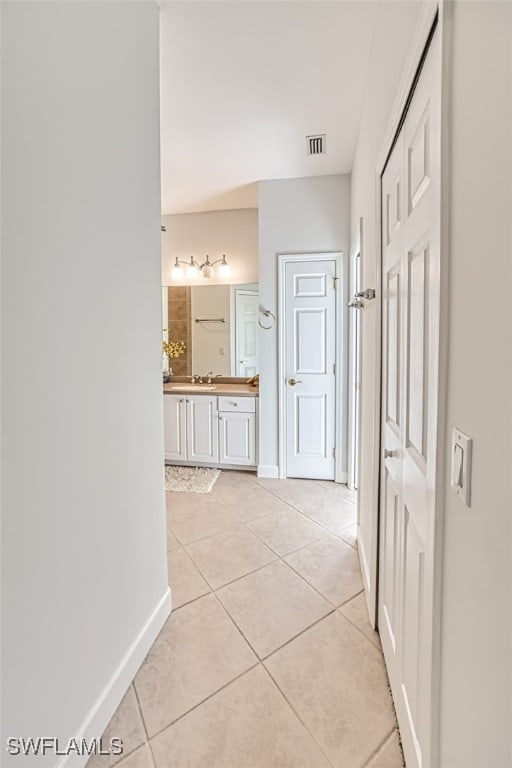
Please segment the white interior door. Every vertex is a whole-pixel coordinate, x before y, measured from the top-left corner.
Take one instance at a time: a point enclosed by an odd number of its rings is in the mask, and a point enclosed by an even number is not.
[[[258,318],[259,296],[257,291],[237,289],[235,293],[235,369],[237,377],[250,377],[255,375],[258,369],[257,362]]]
[[[285,464],[287,477],[334,480],[335,475],[335,442],[336,404],[335,400],[336,324],[336,296],[335,283],[337,263],[335,259],[322,258],[296,261],[285,261],[284,266],[284,327],[283,342],[285,385]]]
[[[383,333],[382,430],[379,574],[379,627],[408,768],[432,766],[432,683],[435,501],[439,363],[440,163],[439,53],[437,35],[433,40],[401,130],[382,178],[382,261]]]

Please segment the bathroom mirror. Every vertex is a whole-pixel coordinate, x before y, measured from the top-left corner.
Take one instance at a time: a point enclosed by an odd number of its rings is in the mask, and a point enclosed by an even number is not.
[[[186,345],[185,352],[170,362],[174,375],[180,376],[203,375],[211,371],[216,375],[250,378],[258,372],[257,350],[259,301],[259,286],[255,284],[236,285],[164,286],[162,290],[163,316],[163,329],[171,329],[163,334],[164,341],[183,341]]]

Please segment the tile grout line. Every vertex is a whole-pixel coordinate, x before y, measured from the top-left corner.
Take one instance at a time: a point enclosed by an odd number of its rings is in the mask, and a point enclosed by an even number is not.
[[[222,602],[219,596],[214,592],[213,593],[215,598],[227,617],[234,625],[242,638],[249,647],[259,662],[261,661],[260,657],[253,646],[249,641],[240,628],[235,620],[228,611],[226,607]]]
[[[357,595],[352,596],[340,604],[335,605],[318,590],[289,563],[284,559],[321,540],[325,533],[321,534],[318,539],[315,539],[294,550],[283,555],[281,555],[274,550],[256,533],[249,528],[247,524],[254,521],[242,521],[238,520],[239,525],[258,539],[271,552],[275,554],[276,558],[292,569],[299,577],[323,599],[325,600],[336,609],[340,607]],[[196,568],[206,581],[212,592],[215,592],[240,580],[245,577],[257,572],[270,565],[273,561],[253,570],[217,587],[213,587],[198,565],[190,554],[186,552]],[[279,499],[289,507],[300,514],[306,519],[318,526],[323,531],[335,536],[357,552],[357,548],[352,546],[351,544],[327,529],[320,523],[311,519],[311,518],[288,502],[282,499],[276,494],[262,486],[258,486],[275,497]],[[226,531],[221,531],[216,534],[212,534],[197,541],[203,541],[213,536],[222,534]],[[229,511],[221,501],[220,503],[227,511]],[[269,516],[274,513],[271,512],[263,517]],[[351,522],[347,528],[353,526]],[[326,489],[327,494],[330,489]],[[256,482],[251,479],[250,482]],[[255,518],[259,520],[264,518]],[[189,601],[189,603],[194,601]]]
[[[216,589],[213,589],[214,594],[215,593],[223,588],[243,579],[244,578],[272,565],[276,562],[282,562],[286,566],[290,568],[295,574],[323,600],[328,603],[332,610],[327,613],[323,618],[331,613],[337,609],[337,606],[333,606],[333,604],[323,595],[299,573],[288,563],[287,563],[281,555],[277,555],[277,559],[260,567],[249,573],[241,576],[229,583],[221,586]],[[293,639],[298,636],[316,623],[316,621],[304,629],[292,638]],[[233,622],[235,621],[229,612],[227,608],[223,605],[224,609]],[[239,629],[245,640],[249,643],[247,639],[240,628]],[[279,647],[284,647],[287,643],[286,643]],[[222,602],[219,596],[219,601]],[[260,658],[259,654],[255,654],[259,657]],[[313,541],[309,544],[314,543]],[[253,649],[255,653],[257,652]],[[307,546],[309,545],[304,545]],[[286,641],[289,642],[291,641]],[[267,657],[262,657],[265,658]]]
[[[186,553],[192,561],[211,589],[211,593],[215,594],[228,616],[235,625],[244,639],[248,644],[259,659],[259,655],[249,642],[247,638],[243,633],[241,629],[222,602],[219,596],[217,597],[216,593],[225,587],[229,586],[234,583],[267,567],[275,562],[280,561],[286,566],[290,568],[307,586],[314,590],[319,597],[331,606],[332,610],[316,621],[313,624],[309,625],[291,638],[285,643],[277,649],[266,656],[261,658],[266,658],[278,650],[286,645],[301,634],[329,615],[357,595],[352,596],[345,601],[338,605],[335,605],[320,592],[301,574],[289,563],[284,558],[309,546],[317,541],[321,540],[321,537],[312,541],[293,551],[283,556],[280,555],[273,550],[254,532],[247,526],[245,522],[238,521],[241,527],[243,528],[261,541],[264,546],[276,555],[276,560],[270,562],[260,567],[238,577],[227,583],[214,588],[200,569],[199,565],[196,564],[192,557],[188,552]],[[286,505],[298,512],[307,520],[311,521],[309,517],[288,503],[281,499]],[[218,534],[210,534],[212,535],[201,540],[217,535]],[[267,491],[277,498],[276,494],[272,494],[272,491]],[[330,534],[337,536],[329,531],[326,532]],[[194,601],[195,600],[187,602],[187,605]],[[321,528],[325,531],[326,529],[320,525]],[[226,531],[220,531],[219,535],[224,532]],[[311,522],[317,524],[315,520]],[[326,534],[322,533],[322,537]],[[348,542],[344,542],[349,546]],[[195,599],[199,599],[202,595]],[[361,594],[359,592],[355,594]],[[179,611],[179,608],[175,609]],[[226,508],[223,504],[224,508]]]
[[[334,764],[326,753],[324,749],[308,726],[304,721],[291,702],[285,693],[281,688],[269,669],[263,662],[263,667],[278,690],[283,698],[287,703],[299,721],[326,758],[329,765],[335,768]]]
[[[371,644],[380,654],[384,658],[382,647],[374,644],[371,640],[355,622],[349,617],[344,614],[340,609],[349,602],[357,597],[364,592],[364,589],[356,595],[355,595],[337,608],[337,611],[341,613],[344,618]],[[371,630],[376,633],[380,642],[380,633],[376,630]],[[368,624],[371,629],[371,626],[368,622]],[[386,669],[386,675],[387,673],[387,667]]]
[[[320,540],[325,534],[325,529],[320,529],[318,538],[313,539],[291,551],[284,554],[280,554],[274,549],[257,533],[251,529],[247,527],[247,529],[254,535],[263,543],[273,552],[275,553],[278,558],[283,559]],[[254,522],[264,519],[265,518],[257,518]],[[319,525],[311,520],[309,521],[317,525]],[[275,514],[274,512],[269,514]]]
[[[261,486],[275,497],[300,514],[306,519],[320,526],[328,533],[341,539],[350,546],[354,546],[344,540],[340,534],[336,534],[321,523],[308,515],[299,508],[295,506],[290,502],[284,499],[277,494],[270,490]],[[357,511],[357,503],[353,502],[349,499],[342,498],[343,500],[348,501],[355,506]],[[344,527],[343,530],[355,524],[351,523]],[[326,497],[330,493],[326,488]],[[321,493],[319,497],[323,497]],[[262,518],[254,518],[258,520]]]
[[[232,529],[230,525],[227,527],[213,533],[201,537],[188,542],[184,544],[180,542],[180,547],[184,549],[186,547],[199,542],[207,539],[213,536],[218,535]],[[175,537],[179,540],[177,536],[174,532],[171,526],[171,531]],[[234,518],[233,518],[234,522],[239,522]]]
[[[283,560],[284,564],[291,568],[297,576],[298,576],[309,586],[321,597],[325,600],[336,610],[357,595],[354,595],[350,597],[345,601],[339,604],[335,605],[326,597],[299,572],[292,564],[287,562]],[[356,593],[360,595],[360,592]]]
[[[229,586],[238,581],[263,569],[276,562],[280,559],[277,555],[274,559],[268,562],[261,566],[259,566],[253,570],[236,577],[236,578],[232,580],[222,584],[217,587],[212,587],[210,583],[205,576],[201,570],[200,572],[199,566],[196,565],[196,567],[207,583],[211,590],[211,592],[215,592],[219,591],[225,587]]]
[[[150,742],[149,741],[149,736],[143,713],[138,694],[135,684],[135,679],[134,677],[132,684],[139,713],[143,727],[146,739],[146,743]]]
[[[362,768],[367,768],[373,759],[375,758],[397,730],[397,727],[394,727],[384,738],[377,747],[371,754],[365,762]]]
[[[117,760],[108,767],[110,768],[119,768],[120,763],[132,756],[136,752],[140,749],[145,746],[149,746],[149,742],[145,740],[135,748],[130,750],[129,752],[123,753],[119,756],[119,760]],[[85,767],[87,768],[87,763]]]
[[[291,506],[294,506],[290,502],[284,499],[272,490],[265,486],[261,486],[258,481],[256,481],[258,485],[262,488]],[[336,492],[337,489],[334,488],[332,489],[325,488],[324,493],[319,495],[331,496],[332,492]],[[352,501],[349,497],[341,496],[342,499],[349,502],[357,507],[357,501]],[[309,480],[309,482],[320,482],[315,480]],[[266,479],[265,477],[261,479]]]
[[[281,497],[276,493],[269,489],[265,487],[260,485],[257,481],[250,479],[250,482],[252,482],[259,488],[267,492],[287,506],[292,510],[297,512],[303,516],[305,520],[307,520],[322,528],[326,532],[337,537],[353,548],[357,549],[357,547],[346,541],[340,534],[336,534],[321,523],[316,520],[312,518],[300,509],[292,504],[287,500]],[[255,535],[258,535],[249,528],[248,529],[247,523],[253,522],[264,518],[270,516],[272,512],[265,514],[260,517],[254,518],[250,520],[243,521],[238,519],[229,509],[223,501],[214,497],[216,503],[220,504],[223,508],[228,514],[233,515],[233,518],[237,523],[245,528]],[[202,541],[213,536],[224,532],[230,529],[227,528],[220,531],[187,543],[188,544],[181,544],[182,547],[185,547],[198,541]],[[320,497],[328,497],[333,489],[325,489],[324,494],[320,494]],[[347,501],[354,505],[357,510],[357,504],[349,499],[342,496],[342,500]],[[343,530],[350,527],[354,525],[354,523],[351,523],[346,526],[344,526]],[[171,526],[171,531],[175,537],[179,540],[174,532]],[[292,554],[293,552],[287,553]],[[281,557],[280,555],[277,556]]]
[[[336,609],[332,608],[329,612],[317,619],[312,623],[307,626],[299,632],[291,637],[287,641],[270,652],[261,658],[261,662],[264,663],[269,659],[275,654],[282,650],[287,646],[311,629],[330,616],[336,613]]]
[[[170,722],[157,731],[156,733],[149,738],[149,744],[160,736],[165,731],[199,708],[203,704],[218,694],[252,670],[261,665],[259,658],[256,662],[229,681],[211,693],[202,700]]]

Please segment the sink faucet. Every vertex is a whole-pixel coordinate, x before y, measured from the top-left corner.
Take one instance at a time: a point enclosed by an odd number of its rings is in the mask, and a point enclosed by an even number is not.
[[[206,374],[206,376],[207,384],[211,384],[212,377],[213,373],[213,371],[211,371]]]

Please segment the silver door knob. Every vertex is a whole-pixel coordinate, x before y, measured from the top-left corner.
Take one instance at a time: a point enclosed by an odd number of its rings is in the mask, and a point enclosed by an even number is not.
[[[301,380],[297,380],[294,378],[289,378],[288,383],[291,386],[295,386],[296,384],[303,383]]]

